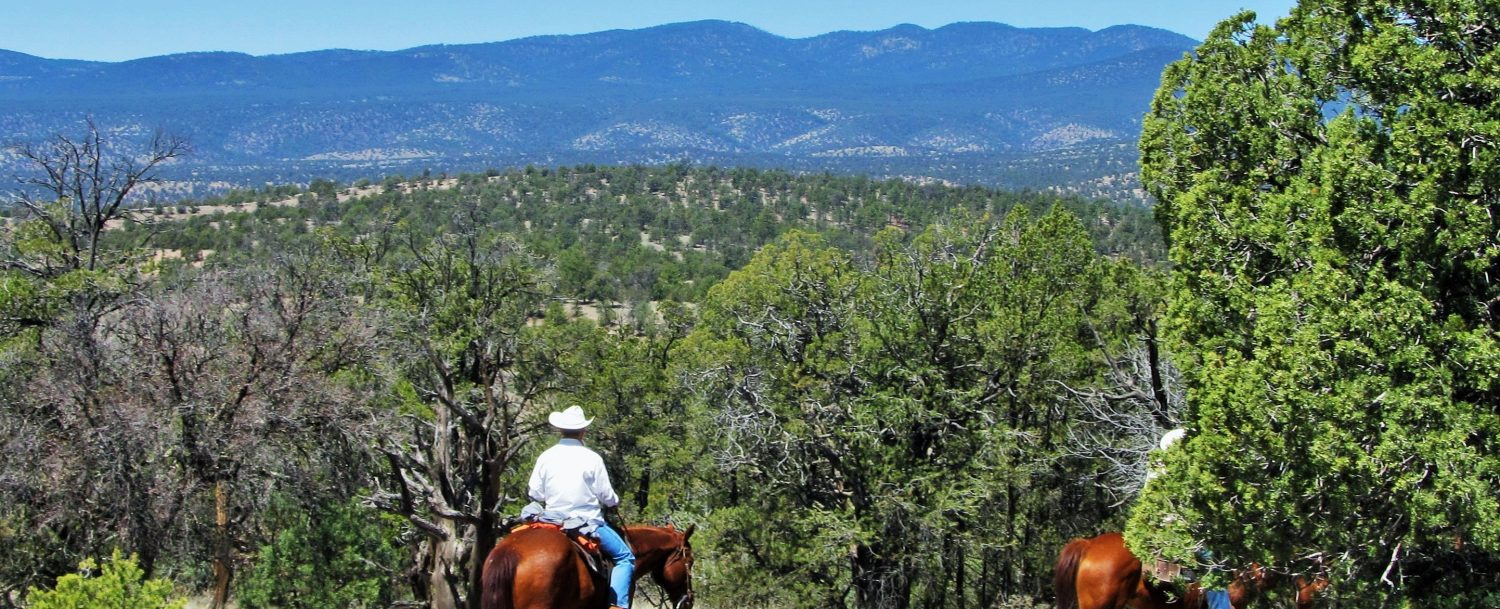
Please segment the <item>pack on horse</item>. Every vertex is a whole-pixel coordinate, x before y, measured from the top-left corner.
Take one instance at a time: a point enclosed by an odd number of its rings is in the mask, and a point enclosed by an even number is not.
[[[605,575],[591,570],[581,548],[560,530],[549,528],[528,528],[511,533],[493,548],[483,565],[481,609],[603,609],[609,605],[609,587]],[[674,527],[628,526],[626,537],[636,557],[635,579],[644,573],[650,573],[654,581],[666,591],[674,609],[691,609],[693,605],[691,574],[693,558],[690,540],[696,526],[691,525],[681,532]]]
[[[1189,584],[1179,595],[1145,577],[1141,561],[1128,550],[1120,533],[1110,532],[1092,538],[1071,540],[1063,549],[1054,570],[1054,586],[1058,609],[1121,609],[1125,607],[1136,609],[1191,609],[1205,606],[1203,591],[1195,584]],[[1228,588],[1230,602],[1236,609],[1243,609],[1258,592],[1273,584],[1273,576],[1265,569],[1257,566],[1237,573]],[[1315,598],[1327,585],[1327,580],[1320,577],[1311,581],[1301,578],[1296,579],[1296,608],[1301,609],[1311,607]]]

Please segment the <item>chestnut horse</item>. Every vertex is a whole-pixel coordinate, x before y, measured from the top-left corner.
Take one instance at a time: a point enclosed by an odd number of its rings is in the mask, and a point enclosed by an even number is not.
[[[1054,584],[1058,609],[1192,609],[1206,606],[1204,595],[1196,584],[1190,584],[1184,593],[1176,594],[1144,577],[1141,562],[1128,550],[1120,533],[1111,531],[1089,539],[1075,539],[1068,543],[1061,552],[1054,571]],[[1236,609],[1244,609],[1257,592],[1270,585],[1271,574],[1265,569],[1255,566],[1248,570],[1237,572],[1228,589],[1231,603]],[[1316,595],[1327,587],[1327,580],[1320,577],[1310,581],[1299,577],[1296,583],[1296,608],[1303,609],[1310,607]]]
[[[606,609],[609,605],[610,591],[606,581],[595,581],[575,544],[562,531],[546,528],[530,528],[517,531],[507,536],[491,550],[482,568],[482,596],[480,609]],[[681,532],[674,527],[632,526],[627,528],[626,537],[635,555],[635,578],[650,572],[654,581],[665,590],[675,609],[691,609],[693,602],[690,574],[693,556],[689,540],[696,527],[691,525]]]

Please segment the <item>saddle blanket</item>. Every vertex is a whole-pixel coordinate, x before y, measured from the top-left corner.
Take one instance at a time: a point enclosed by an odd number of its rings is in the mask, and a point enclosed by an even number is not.
[[[566,535],[587,554],[593,557],[601,556],[600,547],[597,541],[591,537],[566,530],[559,524],[537,521],[520,524],[511,529],[512,534],[527,529],[549,529],[562,532]]]

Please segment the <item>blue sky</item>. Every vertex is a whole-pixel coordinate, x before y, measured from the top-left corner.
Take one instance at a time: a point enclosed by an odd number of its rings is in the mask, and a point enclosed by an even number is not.
[[[647,2],[632,0],[137,0],[0,0],[0,48],[44,57],[114,61],[189,51],[235,51],[261,55],[333,48],[392,50],[429,44],[490,42],[544,34],[575,34],[611,29],[632,29],[682,21],[717,19],[744,22],[781,36],[800,38],[838,30],[876,30],[907,22],[931,28],[959,21],[995,21],[1023,27],[1078,26],[1093,29],[1127,23],[1159,27],[1202,39],[1216,22],[1242,9],[1254,10],[1266,23],[1289,12],[1296,0],[658,0]]]

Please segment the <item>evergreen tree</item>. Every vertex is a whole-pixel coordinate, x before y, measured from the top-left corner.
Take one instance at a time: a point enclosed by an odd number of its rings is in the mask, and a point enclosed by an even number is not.
[[[1145,125],[1142,143],[1144,181],[1157,200],[1174,267],[1170,316],[1188,392],[1189,440],[1166,456],[1167,472],[1148,486],[1127,533],[1138,553],[1192,561],[1206,547],[1217,561],[1238,566],[1253,560],[1279,568],[1312,569],[1308,556],[1330,569],[1334,589],[1375,606],[1500,606],[1500,393],[1499,285],[1500,93],[1500,4],[1476,0],[1304,0],[1275,27],[1257,26],[1248,12],[1223,22],[1193,56],[1168,68]]]

